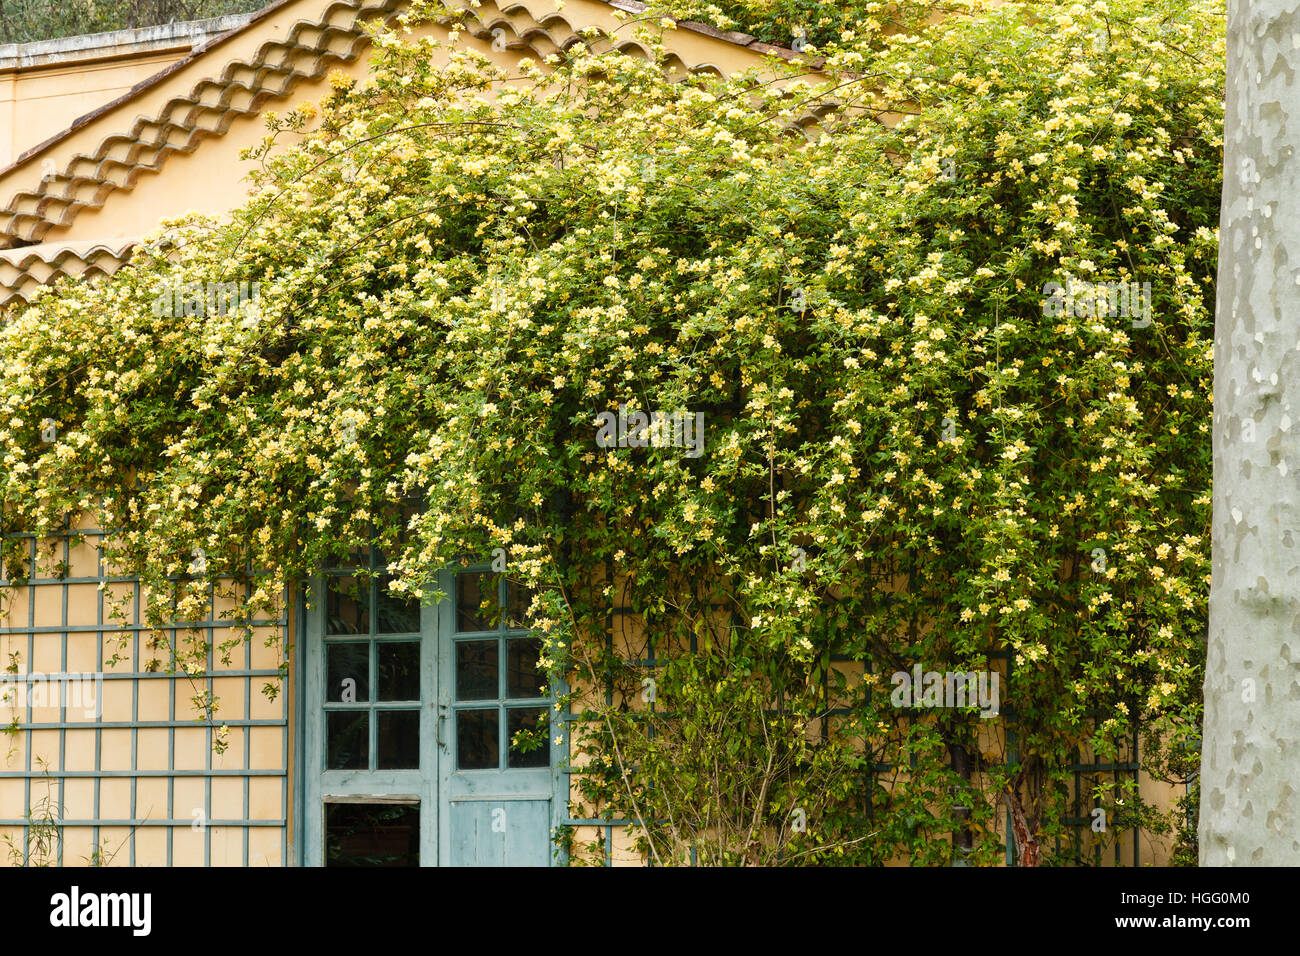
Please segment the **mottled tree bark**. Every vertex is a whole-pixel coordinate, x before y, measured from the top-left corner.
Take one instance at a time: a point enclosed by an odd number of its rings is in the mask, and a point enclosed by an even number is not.
[[[1213,557],[1201,779],[1200,856],[1202,865],[1300,865],[1300,515],[1300,265],[1300,86],[1300,0],[1229,0],[1224,173],[1215,344]]]

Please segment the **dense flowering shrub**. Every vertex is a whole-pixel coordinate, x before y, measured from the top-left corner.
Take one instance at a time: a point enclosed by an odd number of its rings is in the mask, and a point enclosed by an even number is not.
[[[947,862],[1000,860],[999,819],[1010,812],[1023,863],[1070,859],[1066,767],[1081,754],[1114,759],[1139,731],[1151,773],[1178,781],[1195,765],[1208,574],[1211,299],[1221,155],[1221,7],[1121,1],[1104,8],[1009,5],[950,19],[920,34],[826,49],[825,83],[796,64],[787,83],[668,77],[655,65],[588,45],[507,78],[452,37],[445,66],[433,66],[432,41],[381,32],[366,83],[338,78],[324,103],[270,119],[251,200],[227,222],[169,222],[110,282],[62,282],[0,330],[0,496],[5,527],[47,533],[81,510],[116,530],[112,562],[146,578],[157,620],[186,617],[211,578],[238,590],[243,615],[265,612],[289,584],[373,537],[395,560],[399,589],[418,590],[444,565],[504,548],[509,573],[534,587],[533,619],[574,710],[575,797],[592,813],[643,819],[642,848],[660,862]],[[895,673],[998,672],[1000,721],[974,708],[897,705]],[[1142,802],[1132,786],[1106,782],[1085,796],[1108,813],[1102,844],[1133,824],[1164,831],[1179,821]],[[176,285],[257,281],[257,300],[219,315],[151,306]],[[788,127],[829,96],[844,106],[809,140]],[[174,667],[199,667],[202,644],[177,647]],[[644,18],[634,29],[651,45],[667,26]],[[636,415],[678,415],[647,435]],[[702,420],[699,455],[682,432]]]
[[[983,6],[978,0],[893,0],[886,2],[871,0],[838,0],[832,3],[803,0],[678,0],[674,2],[649,3],[652,10],[662,9],[682,20],[701,21],[724,29],[745,32],[767,42],[782,46],[810,44],[820,47],[834,46],[852,49],[879,48],[884,38],[896,33],[914,33],[928,22]]]

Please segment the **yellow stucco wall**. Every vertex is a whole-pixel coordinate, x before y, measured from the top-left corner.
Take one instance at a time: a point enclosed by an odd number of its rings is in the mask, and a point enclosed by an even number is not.
[[[62,65],[0,72],[0,167],[8,165],[22,153],[67,128],[73,120],[109,102],[189,52],[187,48],[143,57],[89,64]]]
[[[16,160],[19,155],[65,130],[77,119],[104,106],[215,37],[248,21],[248,15],[232,15],[204,20],[0,47],[0,170]]]

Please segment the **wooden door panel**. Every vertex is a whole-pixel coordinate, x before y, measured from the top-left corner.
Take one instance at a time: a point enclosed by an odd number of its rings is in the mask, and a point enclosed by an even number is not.
[[[548,866],[550,861],[549,837],[551,813],[551,800],[452,800],[448,804],[450,838],[446,861],[450,866]]]

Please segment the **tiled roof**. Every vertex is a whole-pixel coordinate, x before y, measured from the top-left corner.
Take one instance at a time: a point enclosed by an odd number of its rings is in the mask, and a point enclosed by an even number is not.
[[[73,243],[64,242],[32,246],[0,252],[0,307],[17,298],[27,300],[36,289],[61,277],[85,274],[89,276],[110,275],[118,270],[129,256],[135,242],[132,238],[105,243],[96,241]]]

